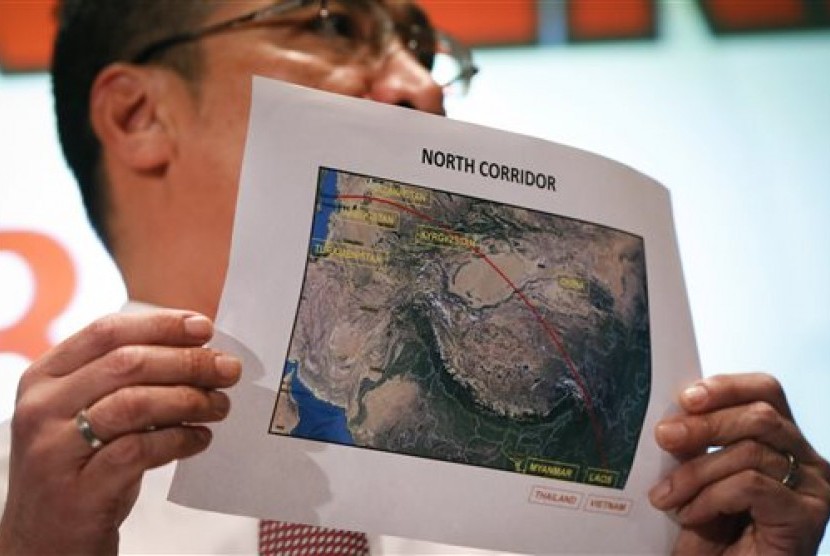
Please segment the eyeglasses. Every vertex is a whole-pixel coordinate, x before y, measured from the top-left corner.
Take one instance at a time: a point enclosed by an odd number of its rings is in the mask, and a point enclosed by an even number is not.
[[[375,0],[283,0],[276,3],[232,19],[210,25],[194,31],[181,33],[155,41],[143,47],[129,60],[134,64],[144,64],[158,58],[170,48],[210,36],[238,30],[265,27],[284,30],[282,38],[286,45],[325,53],[335,61],[344,61],[366,50],[378,54],[383,52],[396,37],[418,62],[431,73],[436,83],[443,88],[446,94],[465,93],[478,70],[473,62],[470,50],[453,38],[433,28],[424,13],[413,4],[395,7],[395,12],[382,6]]]

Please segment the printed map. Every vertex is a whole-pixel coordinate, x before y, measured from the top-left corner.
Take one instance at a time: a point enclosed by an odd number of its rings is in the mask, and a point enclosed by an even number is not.
[[[591,223],[339,170],[321,168],[304,283],[270,432],[347,445],[621,489],[625,485],[640,436],[651,385],[651,361],[644,242],[639,236]]]

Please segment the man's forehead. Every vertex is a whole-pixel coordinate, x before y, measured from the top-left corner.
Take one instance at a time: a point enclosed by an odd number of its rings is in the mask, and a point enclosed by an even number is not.
[[[278,1],[270,0],[196,0],[214,5],[208,18],[207,24],[215,23],[271,5],[280,3]],[[395,20],[404,20],[409,18],[410,10],[415,3],[410,0],[362,0],[363,2],[374,3],[384,7]],[[328,0],[330,1],[348,3],[355,0]]]

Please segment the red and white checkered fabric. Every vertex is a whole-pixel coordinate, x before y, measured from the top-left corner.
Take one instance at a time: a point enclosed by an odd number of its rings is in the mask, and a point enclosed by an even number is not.
[[[278,521],[262,520],[259,527],[259,555],[267,556],[365,556],[369,554],[368,540],[364,533],[290,523]]]

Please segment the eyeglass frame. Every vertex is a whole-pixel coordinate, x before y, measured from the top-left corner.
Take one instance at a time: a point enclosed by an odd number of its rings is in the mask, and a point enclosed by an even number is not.
[[[239,16],[203,27],[194,31],[188,31],[176,34],[153,41],[138,50],[128,61],[133,64],[140,65],[145,64],[162,54],[168,49],[178,45],[200,40],[207,37],[238,29],[246,29],[248,24],[263,21],[315,3],[320,3],[319,15],[323,20],[328,15],[328,0],[282,0],[278,2]],[[460,82],[462,90],[466,92],[473,77],[480,71],[474,63],[470,49],[453,37],[429,25],[435,44],[432,52],[432,56],[438,53],[437,45],[443,44],[447,50],[447,54],[459,63],[459,74],[448,82],[438,84],[444,88]],[[407,41],[403,41],[405,47],[426,70],[431,70]],[[403,39],[399,29],[395,29],[393,33]]]

